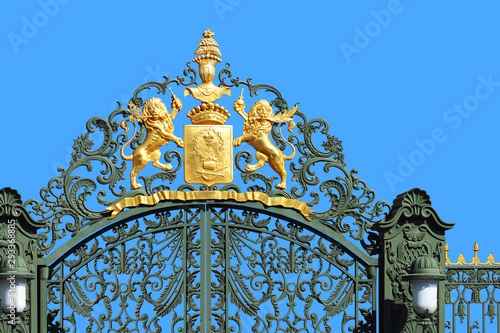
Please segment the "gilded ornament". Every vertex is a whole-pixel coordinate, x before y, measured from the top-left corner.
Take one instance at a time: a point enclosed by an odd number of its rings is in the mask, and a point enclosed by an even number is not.
[[[174,127],[172,122],[175,117],[182,107],[182,103],[172,92],[172,99],[171,106],[173,111],[169,114],[164,103],[161,99],[154,97],[145,102],[141,115],[139,109],[132,102],[128,103],[132,113],[129,119],[121,122],[120,126],[127,132],[128,130],[127,121],[133,122],[134,128],[134,133],[126,144],[121,148],[121,157],[125,160],[133,160],[133,167],[130,174],[131,180],[131,189],[137,189],[143,187],[136,182],[137,174],[145,167],[148,162],[153,162],[153,166],[166,171],[173,169],[170,164],[163,164],[160,162],[161,154],[159,148],[171,141],[175,142],[180,147],[184,147],[184,143],[182,139],[173,135]],[[124,155],[124,149],[131,141],[134,137],[137,129],[134,121],[141,121],[145,126],[147,133],[146,137],[142,144],[130,155]]]
[[[460,252],[457,262],[451,262],[449,257],[448,256],[449,247],[448,246],[445,242],[445,257],[446,257],[445,261],[446,265],[476,265],[474,266],[483,265],[500,265],[500,263],[496,262],[494,257],[492,253],[489,254],[486,262],[481,262],[479,256],[478,258],[479,247],[477,243],[478,242],[475,242],[473,247],[474,255],[471,262],[466,262],[464,255]]]
[[[246,166],[246,171],[251,172],[263,167],[266,161],[270,166],[281,177],[281,182],[275,186],[279,189],[286,189],[286,179],[287,173],[285,169],[285,161],[292,159],[295,155],[295,147],[289,142],[285,140],[293,149],[292,154],[285,156],[281,150],[280,150],[271,143],[269,135],[274,123],[281,123],[279,124],[289,123],[288,129],[291,133],[295,125],[291,117],[297,110],[297,103],[293,109],[289,110],[282,114],[275,115],[270,103],[263,99],[258,101],[253,105],[248,114],[244,113],[245,105],[242,94],[241,94],[238,100],[236,100],[233,106],[234,110],[243,117],[245,121],[243,131],[243,135],[234,139],[233,144],[235,147],[240,146],[241,142],[246,142],[257,150],[256,156],[258,163]]]
[[[105,209],[112,212],[110,219],[114,217],[124,209],[131,207],[136,207],[142,204],[152,206],[162,201],[171,200],[191,201],[198,200],[233,200],[240,202],[257,201],[271,207],[279,206],[298,210],[308,221],[312,221],[309,214],[315,212],[308,207],[306,203],[295,199],[290,199],[282,197],[268,197],[265,193],[257,192],[250,192],[240,193],[233,191],[193,191],[189,192],[177,191],[170,191],[164,190],[149,196],[143,196],[141,195],[130,198],[125,198],[116,204]]]
[[[184,92],[184,96],[191,94],[194,98],[205,103],[210,103],[222,97],[223,93],[230,96],[231,92],[229,87],[218,87],[212,82],[215,76],[215,65],[221,61],[221,54],[217,42],[213,39],[214,33],[207,29],[203,34],[204,38],[198,43],[198,47],[195,53],[196,57],[192,60],[199,64],[199,72],[202,82],[199,86],[186,88]]]
[[[232,140],[232,126],[212,125],[186,125],[184,130],[185,134],[185,179],[186,183],[199,183],[210,186],[214,184],[229,183],[233,180],[233,165],[232,160],[233,154],[231,142]]]
[[[184,136],[186,144],[184,158],[185,162],[184,166],[186,183],[195,183],[207,185],[230,183],[233,179],[233,172],[232,127],[224,125],[230,116],[229,112],[222,105],[212,103],[224,94],[230,95],[230,87],[218,87],[211,82],[215,76],[215,66],[220,60],[221,54],[216,41],[212,39],[214,33],[207,29],[203,34],[204,38],[198,43],[198,48],[195,53],[196,57],[193,61],[198,63],[200,76],[203,82],[198,86],[185,88],[185,96],[190,95],[203,102],[189,111],[187,115],[193,124],[184,126]]]
[[[222,106],[209,102],[211,103],[203,103],[190,110],[187,115],[190,119],[193,124],[198,125],[224,125],[230,116],[229,112]]]

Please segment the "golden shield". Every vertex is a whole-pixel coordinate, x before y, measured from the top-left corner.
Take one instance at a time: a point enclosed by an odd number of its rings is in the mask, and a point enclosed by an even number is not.
[[[184,130],[185,153],[184,174],[186,183],[190,183],[203,184],[209,186],[215,184],[231,183],[233,179],[233,163],[232,126],[224,125],[185,125]]]

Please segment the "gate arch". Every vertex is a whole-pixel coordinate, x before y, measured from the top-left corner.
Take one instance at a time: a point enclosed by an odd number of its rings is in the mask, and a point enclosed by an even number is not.
[[[208,330],[218,332],[269,332],[282,331],[327,332],[339,324],[346,332],[350,325],[361,331],[371,331],[374,326],[376,272],[376,260],[365,255],[357,256],[355,248],[346,247],[316,224],[290,218],[282,207],[271,213],[262,207],[229,202],[180,204],[169,202],[162,207],[157,207],[135,214],[131,211],[129,217],[110,222],[99,230],[103,233],[92,233],[79,241],[49,265],[51,274],[47,288],[48,303],[47,310],[52,320],[49,324],[49,332],[65,327],[74,332],[119,332],[196,332]]]

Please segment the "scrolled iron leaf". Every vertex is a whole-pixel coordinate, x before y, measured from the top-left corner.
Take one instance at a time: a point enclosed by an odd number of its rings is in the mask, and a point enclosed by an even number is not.
[[[84,296],[79,303],[75,298],[75,293],[69,288],[68,284],[70,284],[77,292],[79,296],[84,295],[81,291],[81,287],[78,283],[73,280],[75,279],[71,279],[63,285],[63,291],[65,295],[65,304],[69,306],[73,310],[80,315],[84,317],[91,317],[91,307],[89,306],[90,300]]]
[[[349,289],[345,292],[343,293],[343,297],[338,301],[331,303],[325,305],[325,310],[327,311],[327,315],[330,316],[334,316],[340,313],[344,310],[351,304],[353,303],[354,288],[354,284],[350,284]]]

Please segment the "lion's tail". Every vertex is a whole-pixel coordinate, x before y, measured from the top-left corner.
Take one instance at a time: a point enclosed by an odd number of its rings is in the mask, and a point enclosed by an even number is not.
[[[282,127],[281,125],[280,130],[280,134],[283,138],[286,143],[287,143],[291,146],[293,150],[292,154],[289,155],[284,157],[285,160],[290,160],[294,157],[296,153],[296,149],[295,149],[294,145],[293,145],[288,141],[285,139],[284,138],[284,136],[283,136],[281,131]]]
[[[136,126],[135,122],[132,121],[132,122],[134,126],[134,132],[130,139],[121,149],[121,155],[122,159],[127,160],[132,160],[133,158],[133,154],[129,155],[125,155],[124,153],[124,149],[132,140],[135,136],[136,132]],[[127,121],[130,121],[130,118],[129,120],[125,120],[120,123],[120,127],[124,129],[126,133],[128,131],[128,127],[126,124]]]

